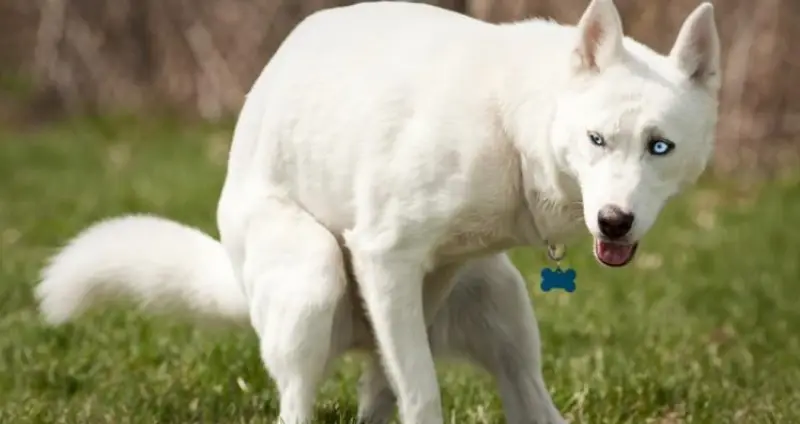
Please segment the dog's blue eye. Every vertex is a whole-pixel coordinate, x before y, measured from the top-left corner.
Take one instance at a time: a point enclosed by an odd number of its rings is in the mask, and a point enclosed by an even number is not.
[[[660,156],[666,155],[673,150],[675,146],[674,143],[664,139],[652,139],[648,144],[648,152],[653,155]]]
[[[606,145],[605,140],[599,133],[589,131],[587,135],[591,143],[595,145],[601,147]]]

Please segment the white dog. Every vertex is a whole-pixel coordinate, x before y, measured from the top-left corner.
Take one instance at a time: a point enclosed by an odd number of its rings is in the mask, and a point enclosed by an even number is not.
[[[611,0],[592,0],[576,27],[538,19],[497,26],[428,5],[392,2],[367,3],[315,12],[291,33],[263,71],[248,96],[236,127],[218,213],[221,244],[196,230],[157,217],[131,216],[105,221],[87,229],[52,259],[37,290],[42,312],[51,323],[60,323],[108,297],[132,297],[148,307],[187,308],[198,316],[250,323],[259,336],[263,361],[280,391],[280,420],[287,424],[305,423],[311,419],[316,390],[332,360],[350,348],[372,351],[372,366],[361,379],[359,417],[362,422],[386,423],[397,407],[405,424],[443,424],[433,354],[452,353],[472,359],[497,377],[508,423],[563,423],[542,380],[538,329],[523,279],[502,252],[516,245],[558,245],[579,227],[580,213],[594,238],[596,259],[609,266],[627,265],[667,199],[701,175],[712,151],[720,80],[719,42],[711,4],[700,5],[686,20],[669,55],[662,56],[623,35],[619,14]]]

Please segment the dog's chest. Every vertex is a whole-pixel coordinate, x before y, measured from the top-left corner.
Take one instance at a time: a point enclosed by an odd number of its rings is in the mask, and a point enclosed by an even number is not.
[[[436,262],[450,262],[472,258],[511,248],[516,244],[515,238],[511,232],[507,215],[502,213],[485,214],[475,213],[465,213],[454,220],[453,224],[441,239],[435,252]]]
[[[558,204],[537,199],[532,205],[521,200],[521,196],[516,195],[518,187],[512,177],[507,177],[501,186],[497,186],[490,190],[477,190],[480,195],[466,207],[454,216],[439,242],[435,251],[435,262],[451,262],[468,259],[509,249],[518,246],[543,246],[548,243],[566,243],[576,235],[582,227],[582,205],[577,202]]]

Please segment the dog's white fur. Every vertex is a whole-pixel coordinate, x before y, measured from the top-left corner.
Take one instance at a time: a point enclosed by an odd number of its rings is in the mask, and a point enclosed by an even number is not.
[[[52,259],[36,291],[47,321],[58,324],[106,298],[132,297],[148,308],[187,309],[200,317],[250,323],[260,338],[262,357],[280,392],[280,421],[291,424],[310,420],[316,390],[331,360],[351,348],[373,351],[373,365],[361,379],[359,420],[384,424],[393,413],[396,398],[403,423],[442,424],[443,419],[432,353],[451,353],[472,359],[497,377],[508,423],[562,423],[542,379],[538,330],[523,279],[502,251],[513,246],[563,242],[578,227],[581,214],[590,232],[598,237],[597,213],[602,204],[619,204],[636,214],[632,238],[638,241],[652,224],[665,201],[700,175],[712,150],[719,83],[719,43],[710,3],[699,6],[687,19],[669,56],[662,56],[623,36],[619,15],[611,0],[593,0],[576,27],[538,20],[496,26],[427,5],[391,2],[369,3],[321,11],[306,19],[290,34],[256,82],[245,103],[236,127],[218,213],[221,244],[197,230],[158,217],[132,216],[105,221],[87,229]],[[646,154],[644,145],[654,135],[671,139],[678,148],[663,158]],[[587,141],[587,130],[603,133],[608,145],[600,148]]]

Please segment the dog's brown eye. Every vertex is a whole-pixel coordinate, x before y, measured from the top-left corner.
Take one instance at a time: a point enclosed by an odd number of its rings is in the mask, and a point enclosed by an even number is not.
[[[601,147],[605,146],[606,143],[604,139],[599,133],[593,131],[589,131],[587,135],[591,143],[597,146]]]

